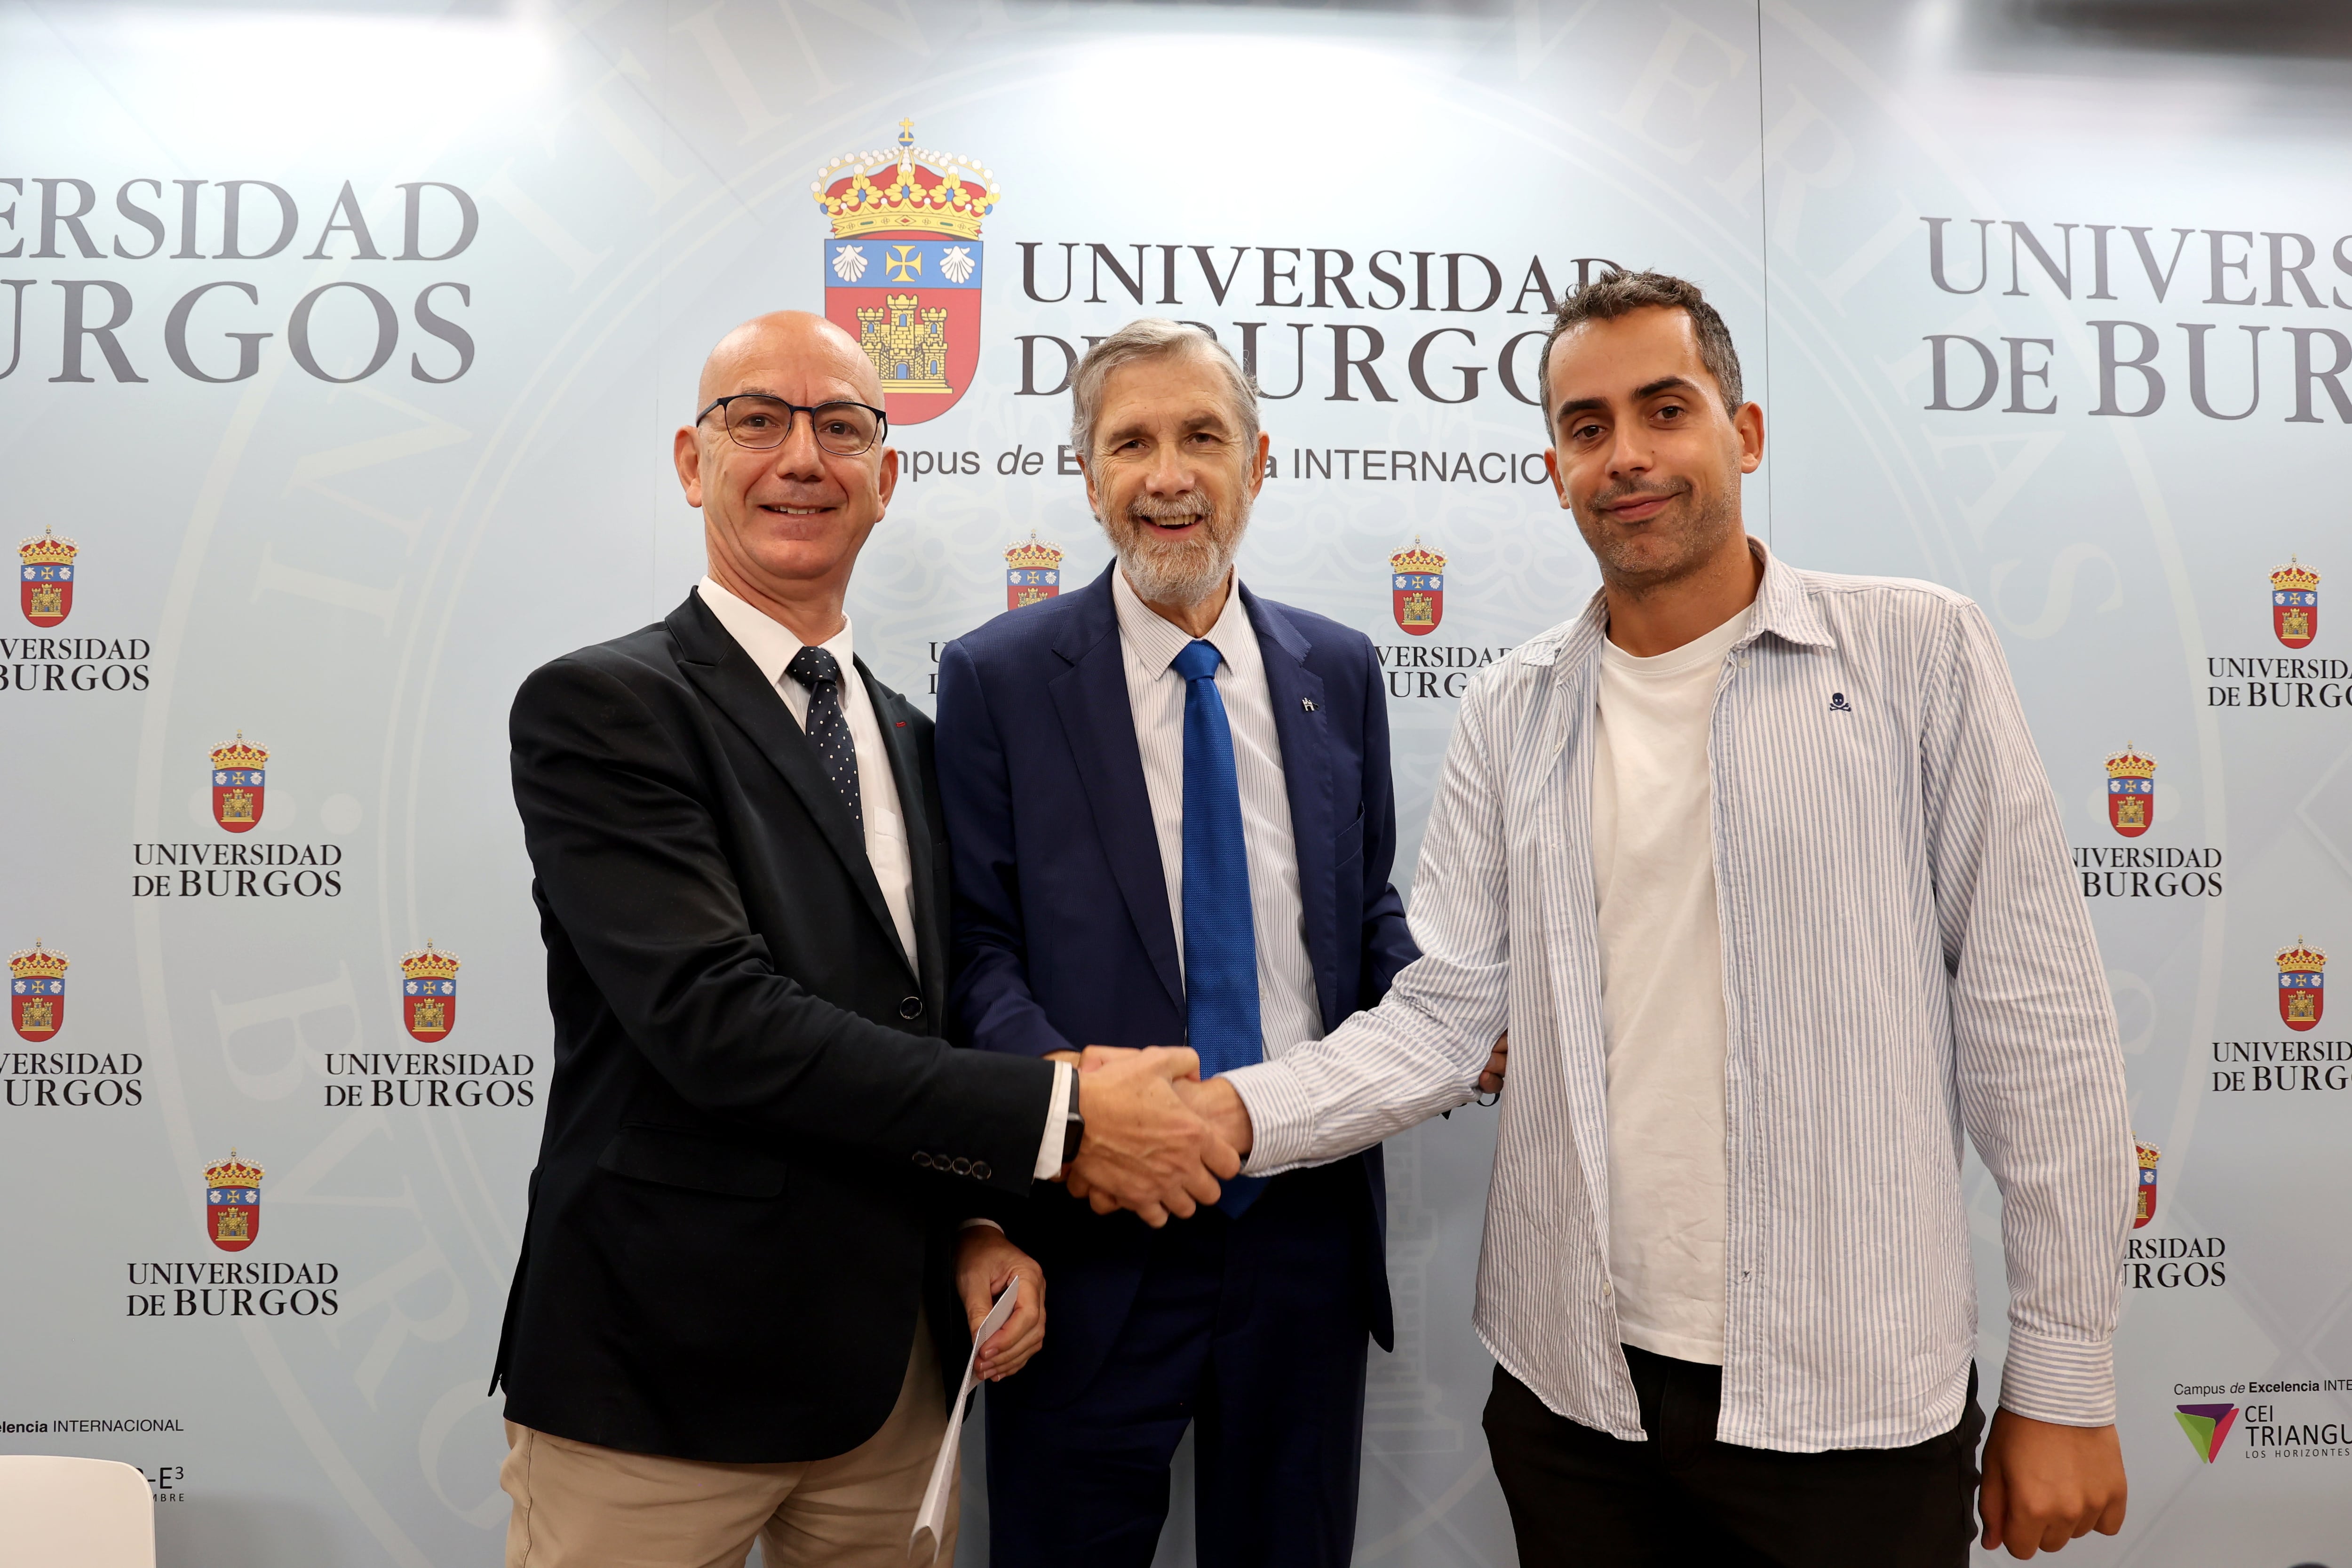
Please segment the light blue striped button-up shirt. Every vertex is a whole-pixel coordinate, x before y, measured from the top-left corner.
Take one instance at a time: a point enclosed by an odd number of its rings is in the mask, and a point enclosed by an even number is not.
[[[2054,804],[1991,627],[1972,601],[1927,583],[1803,573],[1768,556],[1753,626],[1726,657],[1710,727],[1714,846],[1727,1026],[1727,1331],[1719,1438],[1785,1452],[1912,1445],[1957,1422],[1978,1327],[1961,1173],[1964,1128],[2001,1189],[2011,1331],[2000,1402],[2022,1416],[2085,1426],[2115,1419],[2111,1340],[2136,1174],[2113,1013],[2090,923],[2072,880]],[[1513,1038],[1478,1279],[1476,1328],[1496,1358],[1559,1414],[1626,1440],[1644,1436],[1622,1356],[1610,1281],[1604,1056],[1590,824],[1596,680],[1607,616],[1599,595],[1580,618],[1536,637],[1479,677],[1465,698],[1420,855],[1410,919],[1424,956],[1400,974],[1385,1001],[1321,1040],[1229,1075],[1252,1115],[1254,1174],[1339,1158],[1466,1100],[1498,1030]]]

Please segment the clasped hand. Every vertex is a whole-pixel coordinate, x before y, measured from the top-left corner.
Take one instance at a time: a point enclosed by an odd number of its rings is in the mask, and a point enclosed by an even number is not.
[[[1150,1047],[1138,1050],[1093,1046],[1080,1055],[1058,1051],[1051,1055],[1079,1067],[1079,1110],[1085,1126],[1080,1148],[1062,1175],[1069,1189],[1102,1215],[1127,1207],[1154,1227],[1164,1226],[1171,1215],[1187,1218],[1221,1195],[1220,1178],[1230,1178],[1241,1169],[1241,1152],[1180,1097],[1179,1085],[1195,1091],[1199,1086],[1199,1058],[1188,1047]]]

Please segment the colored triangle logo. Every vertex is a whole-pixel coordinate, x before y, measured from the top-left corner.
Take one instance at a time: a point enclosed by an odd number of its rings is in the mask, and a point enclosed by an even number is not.
[[[2210,1464],[2215,1460],[2235,1420],[2238,1407],[2229,1404],[2182,1405],[2177,1407],[2176,1419],[2203,1462]]]

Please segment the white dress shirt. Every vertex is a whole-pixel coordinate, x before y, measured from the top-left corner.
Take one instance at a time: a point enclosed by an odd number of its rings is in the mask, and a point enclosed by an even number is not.
[[[1803,573],[1769,556],[1752,621],[1728,651],[1711,714],[1709,843],[1721,922],[1728,1173],[1721,1442],[1785,1451],[1906,1447],[1949,1431],[1959,1415],[1978,1336],[1961,1152],[1971,1140],[2000,1189],[2010,1316],[2000,1404],[2031,1419],[2091,1427],[2113,1423],[2120,1258],[2137,1188],[2122,1058],[2102,963],[2041,763],[1987,616],[1964,597],[1927,583]],[[1610,1100],[1591,835],[1596,700],[1606,603],[1598,594],[1583,617],[1536,637],[1479,675],[1463,701],[1419,858],[1410,919],[1423,956],[1398,975],[1385,1000],[1317,1043],[1230,1075],[1254,1122],[1254,1174],[1342,1157],[1469,1098],[1499,1028],[1513,1035],[1479,1273],[1475,1327],[1496,1358],[1557,1413],[1627,1441],[1644,1436],[1611,1275]]]
[[[841,630],[820,645],[836,659],[841,674],[837,692],[852,738],[858,769],[860,812],[867,856],[910,967],[919,967],[911,913],[912,879],[911,854],[894,769],[869,696],[856,667],[851,624],[845,615]],[[811,690],[785,671],[804,645],[793,633],[707,575],[697,587],[704,603],[781,696],[792,716],[805,731]],[[1034,1179],[1050,1179],[1061,1170],[1066,1121],[1074,1075],[1066,1064],[1058,1063]]]
[[[1290,1046],[1323,1037],[1319,1005],[1306,942],[1297,861],[1279,741],[1260,646],[1241,600],[1237,574],[1232,581],[1223,612],[1206,637],[1223,658],[1214,678],[1232,738],[1255,942],[1262,1036],[1265,1057],[1276,1058]],[[1170,667],[1193,637],[1142,603],[1121,571],[1112,580],[1130,708],[1156,833],[1181,963],[1183,942],[1183,719],[1187,683]]]

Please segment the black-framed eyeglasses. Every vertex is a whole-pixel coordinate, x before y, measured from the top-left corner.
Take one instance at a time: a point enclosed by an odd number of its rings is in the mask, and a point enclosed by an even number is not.
[[[763,394],[740,394],[719,398],[696,416],[697,426],[717,410],[730,437],[740,446],[751,450],[772,450],[786,442],[798,415],[809,414],[816,445],[833,455],[854,456],[865,453],[887,434],[887,417],[886,411],[852,401],[835,401],[814,406],[800,405]]]

